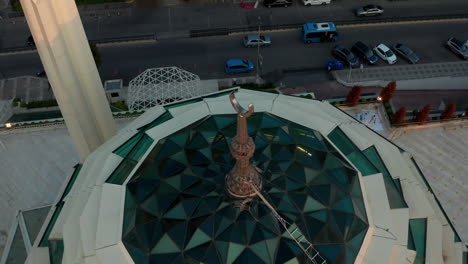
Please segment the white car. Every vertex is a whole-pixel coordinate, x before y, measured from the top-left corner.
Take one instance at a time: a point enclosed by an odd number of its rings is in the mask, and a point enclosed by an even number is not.
[[[397,60],[397,58],[396,56],[391,49],[384,44],[380,44],[374,47],[374,49],[375,53],[383,60],[387,62],[389,64],[395,64]]]
[[[321,5],[330,4],[331,0],[302,0],[302,1],[304,5],[304,6],[311,5]]]

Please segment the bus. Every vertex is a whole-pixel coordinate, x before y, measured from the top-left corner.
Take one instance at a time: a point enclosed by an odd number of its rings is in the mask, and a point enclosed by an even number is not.
[[[336,30],[335,24],[331,22],[324,22],[320,23],[307,23],[303,25],[302,30],[302,38],[305,43],[320,42],[331,41],[335,41],[339,40],[339,36]]]

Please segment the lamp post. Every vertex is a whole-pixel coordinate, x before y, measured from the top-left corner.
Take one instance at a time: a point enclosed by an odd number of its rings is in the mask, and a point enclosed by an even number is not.
[[[256,83],[259,84],[260,82],[260,44],[261,43],[257,42],[257,60],[256,67],[257,65],[256,76]],[[260,39],[260,34],[261,20],[261,16],[258,16],[258,36]]]

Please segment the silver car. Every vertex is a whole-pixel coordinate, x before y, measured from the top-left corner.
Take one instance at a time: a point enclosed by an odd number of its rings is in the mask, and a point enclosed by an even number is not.
[[[456,38],[452,37],[447,40],[446,45],[452,52],[466,60],[468,59],[468,44]]]
[[[245,47],[270,46],[271,44],[271,40],[269,36],[264,35],[252,34],[253,35],[248,35],[243,38],[243,43]]]
[[[355,13],[357,17],[370,16],[375,16],[380,15],[384,13],[384,11],[382,7],[378,5],[367,5],[356,9]]]
[[[418,63],[420,59],[413,50],[411,50],[408,46],[398,43],[392,45],[392,49],[395,50],[393,51],[405,59],[412,64],[414,64]]]

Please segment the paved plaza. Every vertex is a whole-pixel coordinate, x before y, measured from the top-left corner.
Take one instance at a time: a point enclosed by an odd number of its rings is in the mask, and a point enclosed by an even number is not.
[[[396,144],[412,154],[441,203],[447,213],[449,218],[455,226],[465,243],[468,241],[468,140],[468,123],[466,120],[464,123],[450,122],[444,125],[428,126],[419,126],[412,128],[401,128],[393,139]]]

